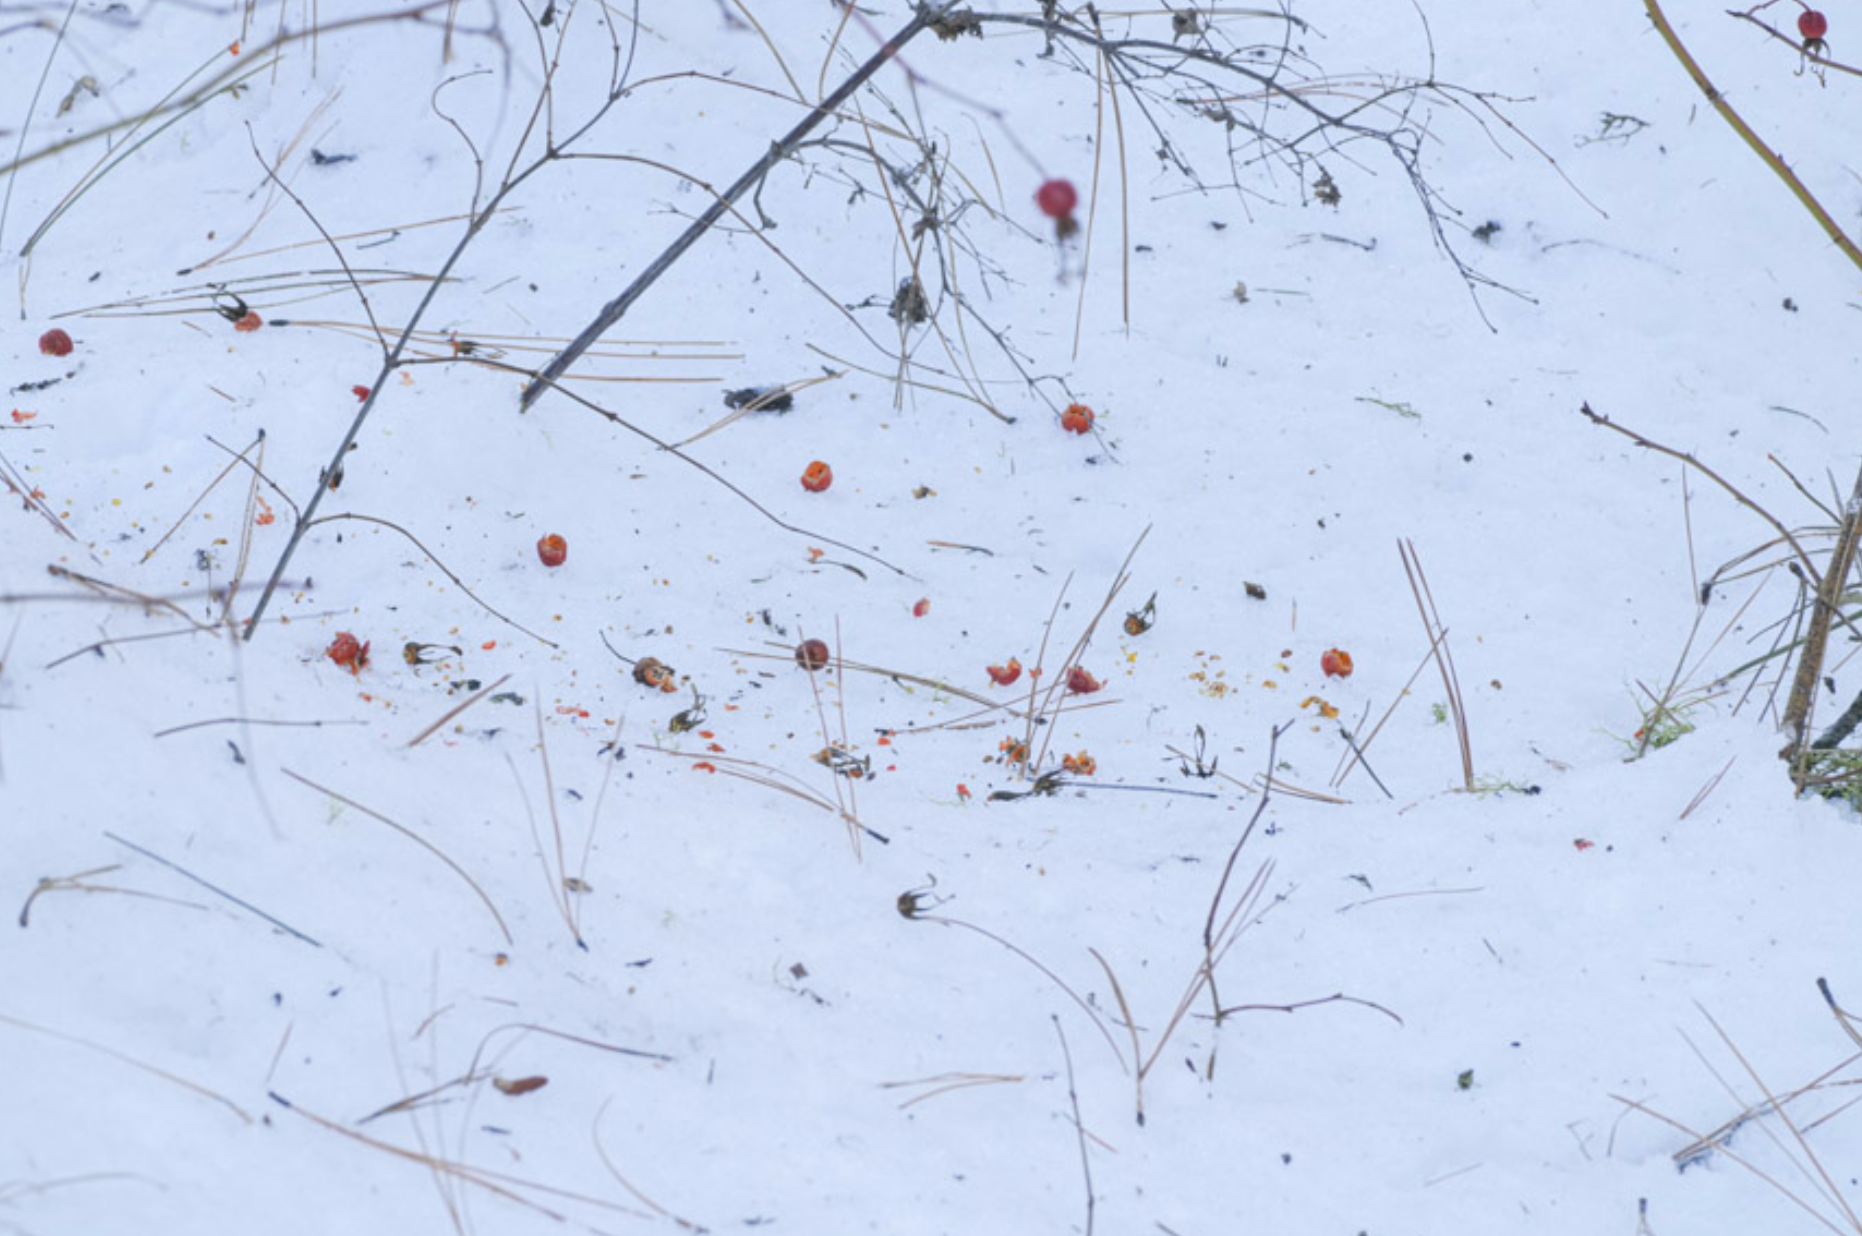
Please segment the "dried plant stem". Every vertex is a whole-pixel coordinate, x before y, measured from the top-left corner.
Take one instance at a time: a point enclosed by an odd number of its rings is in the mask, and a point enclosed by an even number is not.
[[[0,1023],[67,1042],[109,1057],[127,1065],[193,1092],[225,1107],[247,1124],[254,1123],[253,1118],[241,1107],[221,1094],[189,1080],[99,1043],[0,1012]]]
[[[1063,1029],[1057,1016],[1050,1016],[1059,1039],[1066,1068],[1068,1095],[1071,1111],[1071,1121],[1076,1131],[1085,1189],[1085,1236],[1094,1236],[1096,1202],[1091,1172],[1086,1133],[1080,1112],[1073,1062]]]
[[[1846,508],[1830,561],[1814,593],[1811,612],[1783,720],[1788,741],[1780,756],[1792,762],[1794,779],[1802,789],[1811,749],[1808,738],[1813,706],[1834,618],[1839,614],[1838,604],[1862,539],[1862,471],[1859,471]]]
[[[481,885],[455,861],[445,853],[410,829],[382,814],[288,769],[282,769],[284,775],[391,828],[430,853],[466,882],[482,902],[495,921],[507,945],[515,942],[502,916]]]
[[[1447,698],[1447,704],[1454,726],[1460,753],[1465,789],[1471,792],[1476,788],[1469,731],[1464,702],[1452,656],[1447,644],[1447,629],[1441,620],[1413,543],[1406,539],[1399,542],[1399,549],[1410,585],[1432,646],[1432,654],[1441,673]]]
[[[106,829],[104,836],[174,872],[290,935],[315,947],[323,947],[321,942],[299,931],[247,901],[232,894],[185,868],[153,852]]]
[[[616,298],[607,304],[589,325],[530,382],[521,398],[521,406],[528,409],[546,390],[553,389],[576,360],[622,317],[642,295],[776,166],[794,151],[820,123],[836,113],[842,105],[908,43],[952,7],[951,0],[937,4],[921,4],[914,17],[780,139],[727,189]]]
[[[1696,85],[1715,109],[1762,162],[1780,179],[1836,246],[1853,264],[1862,270],[1862,251],[1777,153],[1769,147],[1735,110],[1725,96],[1712,83],[1681,41],[1657,0],[1645,0],[1645,7],[1658,32]]]

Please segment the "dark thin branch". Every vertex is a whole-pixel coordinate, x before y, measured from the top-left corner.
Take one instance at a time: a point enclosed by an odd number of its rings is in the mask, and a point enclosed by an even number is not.
[[[939,4],[922,4],[913,18],[840,85],[746,171],[614,300],[608,303],[585,329],[537,375],[524,391],[519,405],[527,410],[548,388],[558,388],[561,377],[606,331],[616,324],[644,293],[780,162],[788,157],[820,123],[828,118],[908,43],[952,8],[954,0]]]

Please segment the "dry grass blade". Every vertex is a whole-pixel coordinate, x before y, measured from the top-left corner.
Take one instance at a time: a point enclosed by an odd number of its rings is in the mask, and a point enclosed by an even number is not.
[[[508,682],[511,675],[507,673],[487,686],[483,687],[449,710],[424,729],[406,744],[409,748],[417,746],[448,723]]]
[[[1068,1095],[1071,1108],[1071,1121],[1076,1131],[1085,1189],[1085,1236],[1094,1236],[1096,1203],[1087,1144],[1087,1137],[1080,1111],[1072,1057],[1058,1017],[1054,1015],[1051,1019],[1059,1039],[1066,1068]]]
[[[474,891],[495,921],[507,945],[515,942],[502,916],[481,885],[454,860],[418,834],[380,813],[288,769],[282,769],[284,775],[386,825],[426,850],[461,878]]]
[[[634,1185],[620,1172],[600,1140],[599,1131],[600,1123],[613,1099],[604,1102],[597,1113],[591,1126],[591,1140],[598,1156],[607,1170],[627,1192],[657,1215],[671,1221],[684,1230],[695,1233],[706,1233],[708,1229],[674,1213],[651,1198]]]
[[[102,1044],[74,1035],[0,1012],[0,1022],[9,1025],[76,1045],[108,1057],[195,1093],[216,1103],[231,1111],[247,1124],[254,1123],[253,1117],[237,1104],[213,1090]]]
[[[899,1089],[911,1087],[929,1087],[931,1088],[899,1104],[898,1110],[905,1110],[927,1100],[960,1090],[986,1085],[1019,1083],[1027,1080],[1023,1074],[992,1074],[953,1072],[917,1079],[879,1083],[881,1089]]]
[[[32,906],[41,895],[53,892],[106,893],[135,897],[198,910],[206,909],[204,905],[133,889],[83,882],[91,877],[121,870],[120,864],[113,864],[61,877],[41,877],[23,905],[17,920],[22,929],[29,927],[29,917]]]
[[[1447,643],[1447,629],[1441,620],[1413,543],[1406,539],[1399,542],[1399,549],[1410,586],[1432,647],[1431,654],[1440,670],[1460,753],[1465,789],[1471,793],[1475,788],[1475,778],[1465,706],[1452,656]]]
[[[568,1215],[524,1194],[525,1191],[594,1207],[612,1213],[647,1219],[654,1217],[646,1212],[580,1192],[542,1184],[511,1175],[412,1150],[358,1132],[307,1110],[274,1091],[268,1096],[282,1107],[331,1132],[394,1157],[419,1164],[452,1180],[472,1185],[559,1223],[568,1223]]]

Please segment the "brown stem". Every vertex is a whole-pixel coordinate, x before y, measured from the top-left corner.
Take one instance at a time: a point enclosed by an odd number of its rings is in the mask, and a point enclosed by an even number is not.
[[[1658,0],[1645,0],[1646,9],[1657,30],[1697,86],[1712,105],[1740,137],[1785,185],[1818,223],[1837,247],[1858,269],[1862,269],[1862,252],[1778,154],[1770,148],[1731,106],[1687,50],[1663,12]]]

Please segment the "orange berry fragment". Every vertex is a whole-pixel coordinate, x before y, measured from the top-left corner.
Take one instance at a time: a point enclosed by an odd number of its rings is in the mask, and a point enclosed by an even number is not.
[[[1323,653],[1320,662],[1323,673],[1328,677],[1346,678],[1352,675],[1354,668],[1352,657],[1348,652],[1334,648]]]
[[[255,332],[263,326],[263,318],[255,311],[249,311],[234,322],[234,330],[244,333]]]
[[[822,461],[816,460],[808,464],[801,477],[801,483],[804,489],[812,493],[819,493],[828,489],[833,481],[833,472],[829,465]]]
[[[986,672],[994,684],[1004,686],[1010,685],[1018,679],[1022,671],[1022,667],[1018,659],[1011,657],[1006,666],[992,665],[988,666]]]
[[[557,534],[549,534],[539,539],[536,547],[539,560],[547,567],[554,568],[562,565],[566,561],[567,549],[566,539]]]
[[[370,642],[360,641],[350,632],[340,632],[323,654],[335,664],[350,671],[354,675],[359,675],[360,670],[368,665]]]
[[[62,357],[70,354],[75,346],[70,335],[62,329],[52,329],[41,335],[38,345],[42,354],[55,357]]]
[[[1060,418],[1061,427],[1067,432],[1083,435],[1091,431],[1095,418],[1093,410],[1086,405],[1075,403],[1068,406]]]

